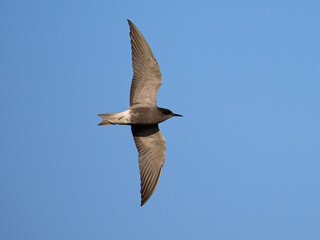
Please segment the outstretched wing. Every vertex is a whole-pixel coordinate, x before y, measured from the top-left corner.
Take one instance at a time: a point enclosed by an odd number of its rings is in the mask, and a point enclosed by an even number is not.
[[[130,28],[130,32],[132,55],[133,77],[131,86],[130,95],[130,106],[138,105],[156,107],[156,100],[157,94],[162,82],[162,80],[159,66],[151,50],[143,36],[135,25],[129,20],[128,21]]]
[[[152,125],[132,125],[131,128],[135,143],[139,153],[139,162],[141,185],[141,207],[150,198],[154,191],[156,187],[159,180],[164,163],[165,159],[166,149],[166,145],[165,140],[159,129],[158,124]]]

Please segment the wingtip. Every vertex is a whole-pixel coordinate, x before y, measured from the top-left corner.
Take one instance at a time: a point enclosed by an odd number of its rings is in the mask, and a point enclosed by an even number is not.
[[[140,207],[141,207],[148,201],[145,201],[141,200]]]

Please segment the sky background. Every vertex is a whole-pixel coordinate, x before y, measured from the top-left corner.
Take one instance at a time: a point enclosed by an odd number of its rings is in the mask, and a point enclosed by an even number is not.
[[[0,2],[0,240],[110,239],[217,239],[221,240],[320,239],[320,14],[319,0],[289,1],[80,1],[11,1]],[[130,40],[127,17],[138,27],[148,42],[160,66],[163,83],[158,95],[158,105],[184,115],[184,118],[173,118],[159,125],[167,143],[167,157],[158,186],[152,197],[144,206],[140,208],[140,183],[137,152],[129,126],[113,126],[99,127],[98,113],[125,111],[129,104],[129,93],[132,75]]]

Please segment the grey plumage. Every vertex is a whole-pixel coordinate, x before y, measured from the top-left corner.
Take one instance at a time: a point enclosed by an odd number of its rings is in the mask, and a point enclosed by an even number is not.
[[[174,116],[182,116],[178,114],[175,114],[170,110],[163,108],[158,108],[156,100],[158,91],[162,83],[162,79],[159,66],[151,50],[143,36],[134,24],[129,20],[132,56],[133,77],[130,92],[130,106],[128,110],[117,113],[113,113],[97,114],[102,118],[102,122],[98,125],[112,125],[116,124],[125,125],[131,125],[131,128],[135,143],[139,153],[139,162],[141,185],[141,207],[151,197],[158,183],[165,160],[166,148],[165,140],[159,129],[158,124]]]
[[[158,124],[151,125],[132,125],[131,128],[135,143],[139,153],[139,166],[140,170],[141,190],[141,206],[150,198],[154,191],[159,180],[165,159],[166,151],[166,145],[165,140],[159,129]]]
[[[145,106],[156,107],[157,105],[156,100],[157,94],[162,82],[162,79],[159,66],[151,50],[146,41],[140,32],[132,22],[128,20],[130,27],[130,32],[132,52],[132,65],[134,74],[133,76],[130,93],[130,107],[140,105]]]

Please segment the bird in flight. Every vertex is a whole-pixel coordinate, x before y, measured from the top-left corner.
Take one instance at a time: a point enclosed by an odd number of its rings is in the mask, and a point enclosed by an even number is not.
[[[99,125],[131,125],[131,129],[136,146],[139,153],[139,163],[141,186],[141,207],[145,204],[154,192],[160,177],[165,160],[166,150],[166,145],[165,140],[159,129],[158,124],[174,116],[182,117],[182,115],[173,113],[170,109],[158,108],[156,100],[157,94],[162,82],[162,79],[159,66],[148,44],[143,36],[136,26],[129,20],[132,56],[133,77],[130,92],[130,107],[123,112],[98,114],[102,121]]]

